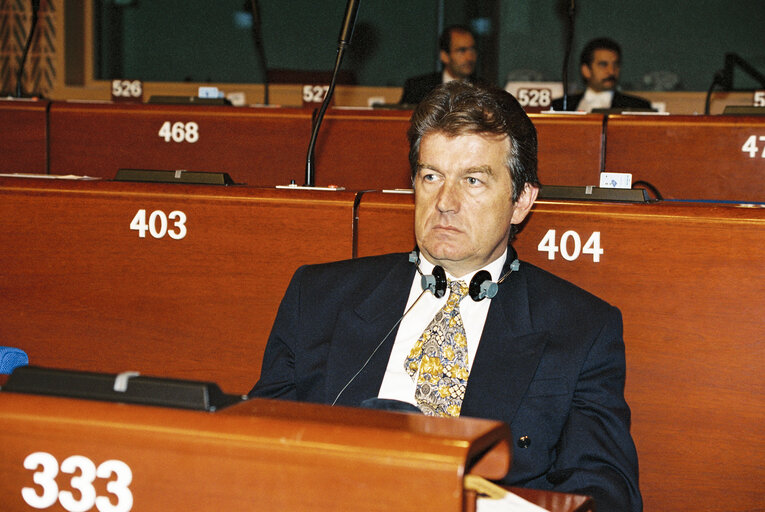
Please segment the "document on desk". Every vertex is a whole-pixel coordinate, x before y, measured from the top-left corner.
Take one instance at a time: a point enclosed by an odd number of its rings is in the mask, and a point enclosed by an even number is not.
[[[476,511],[479,512],[549,512],[548,510],[538,506],[508,491],[503,498],[498,499],[480,496],[477,498]]]
[[[0,177],[21,178],[46,179],[59,180],[76,180],[89,181],[100,180],[103,178],[80,175],[55,175],[47,174],[25,173],[0,173]]]
[[[536,505],[477,475],[466,475],[464,484],[466,489],[470,489],[476,491],[478,495],[476,506],[476,512],[550,512],[545,509]]]

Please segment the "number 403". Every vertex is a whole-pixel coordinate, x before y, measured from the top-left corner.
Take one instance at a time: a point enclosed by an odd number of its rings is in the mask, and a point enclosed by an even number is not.
[[[548,252],[548,260],[554,260],[556,253],[560,253],[563,258],[568,261],[573,261],[577,259],[582,255],[591,255],[594,262],[600,262],[600,256],[605,253],[600,244],[600,231],[593,232],[583,246],[581,237],[576,231],[570,230],[564,232],[558,240],[556,229],[549,229],[537,246],[540,252]]]
[[[166,235],[173,239],[178,240],[182,239],[187,235],[186,216],[184,212],[176,210],[166,215],[162,210],[156,210],[150,213],[147,221],[147,213],[145,209],[140,209],[133,218],[130,224],[130,229],[138,232],[139,238],[145,238],[147,230],[154,238],[160,239]],[[172,222],[171,226],[167,225]]]

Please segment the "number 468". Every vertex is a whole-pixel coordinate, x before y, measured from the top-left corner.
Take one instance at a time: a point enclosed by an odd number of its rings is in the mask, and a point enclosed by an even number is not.
[[[593,255],[593,262],[599,262],[604,250],[600,245],[600,232],[597,231],[592,233],[583,246],[579,235],[576,231],[570,230],[563,233],[558,242],[556,230],[549,229],[537,246],[540,252],[548,252],[548,260],[554,260],[556,253],[560,252],[560,254],[566,261],[573,261],[579,258],[580,255],[585,254]]]

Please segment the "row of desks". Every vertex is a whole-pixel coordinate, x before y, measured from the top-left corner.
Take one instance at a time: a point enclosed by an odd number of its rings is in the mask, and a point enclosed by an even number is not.
[[[230,107],[63,102],[0,101],[0,172],[39,172],[42,168],[51,174],[85,174],[112,179],[120,168],[228,172],[236,182],[259,186],[287,185],[292,179],[299,185],[304,183],[306,155],[314,111],[308,108]],[[633,181],[649,182],[666,199],[765,202],[765,118],[738,116],[702,116],[530,114],[539,135],[539,175],[543,184],[585,186],[600,184],[600,171],[633,173]],[[407,134],[410,110],[331,109],[325,118],[316,148],[316,185],[338,185],[350,190],[410,188]]]
[[[403,511],[436,510],[457,512],[475,509],[475,493],[470,500],[462,479],[467,473],[496,479],[506,472],[510,462],[509,428],[502,423],[476,419],[441,421],[426,417],[254,399],[211,413],[24,395],[2,392],[0,396],[0,496],[4,512],[28,511],[32,509],[122,511],[311,511],[334,510]],[[556,507],[555,512],[583,511],[590,508]],[[537,493],[533,497],[544,503],[553,493]],[[420,485],[426,480],[430,492],[423,493]],[[559,495],[566,499],[573,506],[575,496]]]
[[[278,305],[294,270],[302,264],[413,249],[413,202],[410,193],[328,192],[255,188],[58,181],[0,178],[0,235],[3,241],[0,301],[2,343],[26,349],[33,364],[115,373],[134,369],[144,374],[215,381],[228,393],[246,393],[258,378],[263,350]],[[514,243],[521,259],[536,264],[591,291],[619,307],[623,313],[628,366],[626,395],[633,412],[633,432],[640,456],[641,484],[647,510],[749,510],[763,501],[761,455],[764,449],[765,367],[762,356],[765,322],[762,314],[765,289],[765,211],[762,207],[682,203],[627,204],[539,201]]]

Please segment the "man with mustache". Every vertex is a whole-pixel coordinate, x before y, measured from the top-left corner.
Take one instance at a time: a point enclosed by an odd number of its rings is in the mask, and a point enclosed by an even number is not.
[[[645,99],[621,93],[617,89],[621,65],[621,50],[619,45],[613,40],[606,38],[597,38],[589,42],[583,50],[580,59],[580,71],[587,87],[584,93],[569,96],[566,110],[575,110],[591,112],[595,109],[605,109],[642,110],[651,109],[651,104]],[[563,110],[563,98],[553,99],[552,106],[553,110]]]
[[[415,251],[300,267],[295,274],[281,303],[264,355],[261,375],[250,396],[358,407],[370,402],[377,406],[398,402],[415,412],[444,417],[480,417],[509,423],[514,443],[512,467],[503,484],[594,496],[599,511],[641,512],[636,449],[629,431],[630,411],[624,399],[625,359],[620,310],[569,283],[517,258],[509,241],[534,204],[538,191],[536,130],[520,104],[506,91],[455,81],[436,87],[413,112],[408,133],[414,197]],[[432,276],[432,287],[419,276]]]

